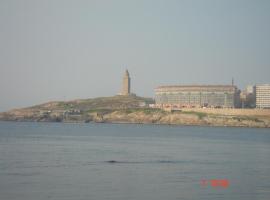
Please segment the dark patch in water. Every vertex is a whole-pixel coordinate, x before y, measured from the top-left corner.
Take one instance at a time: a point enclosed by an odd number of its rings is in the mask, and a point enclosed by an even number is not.
[[[107,160],[109,161],[105,161],[105,163],[116,164],[174,164],[185,163],[185,161],[178,161],[168,160],[164,160],[148,161],[125,161],[111,160]]]
[[[106,163],[117,164],[117,163],[122,164],[135,164],[146,163],[148,162],[143,162],[129,161],[122,161],[112,160],[108,160],[110,161],[105,161]]]
[[[108,160],[110,161],[106,161],[104,162],[111,163],[117,163],[117,161],[115,160]]]

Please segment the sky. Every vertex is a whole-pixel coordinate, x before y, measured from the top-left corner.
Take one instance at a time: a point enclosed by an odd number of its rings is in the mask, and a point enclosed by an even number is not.
[[[69,100],[114,95],[120,92],[124,71],[128,68],[131,78],[131,90],[139,96],[154,97],[154,88],[160,85],[191,84],[230,84],[233,76],[235,84],[241,89],[250,84],[270,83],[270,0],[264,0],[133,0],[0,0],[0,111],[24,107],[57,100]]]

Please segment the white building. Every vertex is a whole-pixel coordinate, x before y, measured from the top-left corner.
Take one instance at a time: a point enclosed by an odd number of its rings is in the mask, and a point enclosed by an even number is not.
[[[248,85],[246,88],[246,92],[247,94],[251,94],[255,93],[255,86],[253,85]]]
[[[259,108],[270,108],[270,84],[259,84],[261,85],[256,85],[256,107]]]

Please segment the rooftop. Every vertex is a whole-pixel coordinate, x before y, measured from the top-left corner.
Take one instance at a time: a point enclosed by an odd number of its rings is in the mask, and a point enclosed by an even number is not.
[[[197,87],[206,88],[204,87],[211,88],[215,88],[220,87],[225,88],[223,87],[233,88],[231,87],[235,88],[237,86],[231,85],[199,85],[193,84],[195,85],[174,85],[160,86],[156,87],[159,88],[186,88]]]

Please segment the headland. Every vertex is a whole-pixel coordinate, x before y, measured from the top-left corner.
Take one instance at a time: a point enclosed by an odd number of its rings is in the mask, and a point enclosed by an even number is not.
[[[134,95],[117,95],[110,97],[103,97],[87,99],[82,99],[70,101],[58,101],[50,102],[30,107],[18,109],[14,109],[9,111],[0,113],[0,120],[5,121],[22,121],[45,122],[83,122],[87,123],[91,122],[100,123],[131,123],[154,124],[190,125],[211,126],[253,127],[270,128],[270,109],[246,109],[224,108],[185,108],[175,111],[167,111],[157,108],[149,108],[148,105],[153,103],[154,99],[141,97]]]

